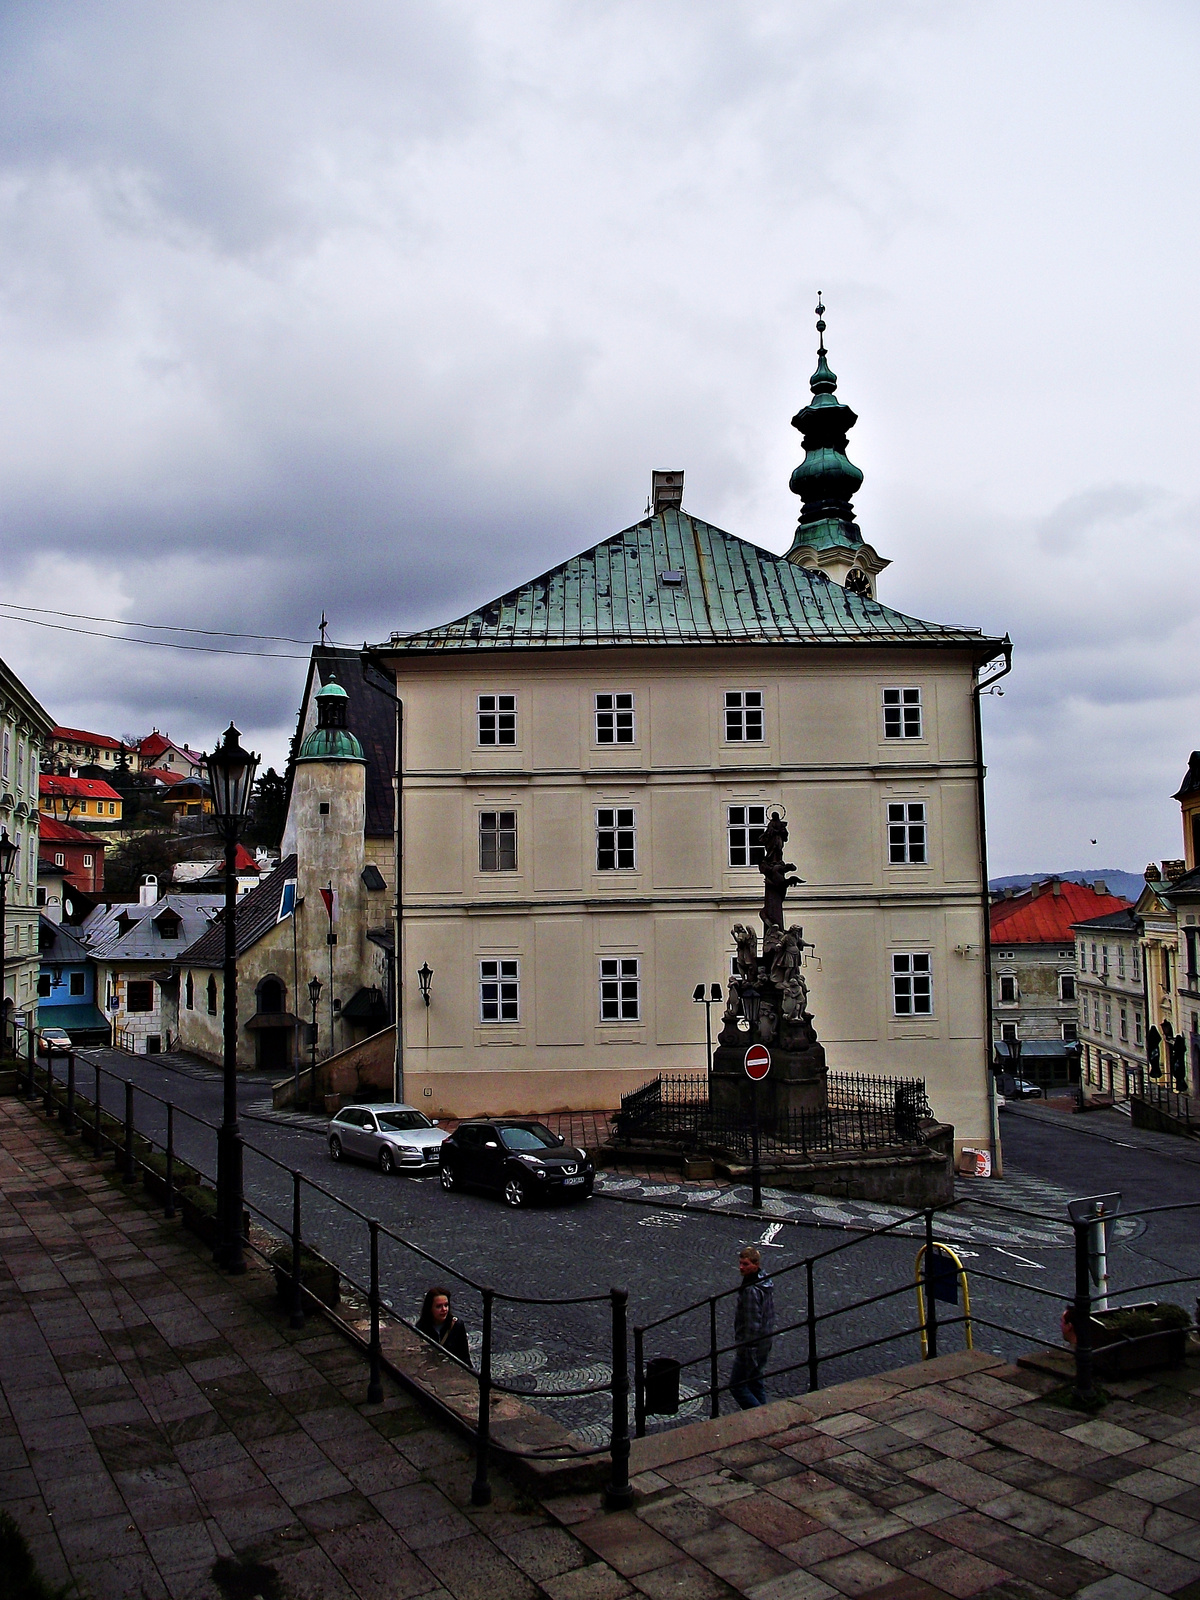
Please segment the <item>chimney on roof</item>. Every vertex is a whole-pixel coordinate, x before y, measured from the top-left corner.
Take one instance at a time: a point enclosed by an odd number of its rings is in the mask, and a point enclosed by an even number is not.
[[[1037,899],[1042,894],[1044,885],[1040,882],[1034,882],[1030,887],[1031,899]]]
[[[1061,880],[1055,879],[1053,882],[1053,895],[1060,898],[1062,890]]]
[[[1161,878],[1161,874],[1158,866],[1152,862],[1146,866],[1144,873],[1144,879],[1148,882],[1158,882]]]
[[[1105,880],[1095,880],[1092,885],[1093,892],[1097,895],[1106,897],[1109,893]]]
[[[677,509],[681,507],[684,480],[684,471],[653,470],[652,475],[652,493],[651,498],[652,514],[657,515],[665,509]]]
[[[1181,859],[1163,860],[1162,865],[1163,876],[1169,881],[1173,881],[1183,876],[1186,871],[1186,861]]]
[[[1011,899],[1014,897],[1015,891],[1014,887],[1010,885],[1005,887],[1003,891],[1003,895],[1005,899]]]

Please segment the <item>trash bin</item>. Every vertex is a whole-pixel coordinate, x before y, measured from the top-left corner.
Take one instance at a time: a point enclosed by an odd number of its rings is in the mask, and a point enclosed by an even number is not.
[[[674,1415],[679,1411],[681,1363],[673,1358],[657,1357],[648,1362],[645,1369],[645,1409],[647,1414],[660,1415]]]

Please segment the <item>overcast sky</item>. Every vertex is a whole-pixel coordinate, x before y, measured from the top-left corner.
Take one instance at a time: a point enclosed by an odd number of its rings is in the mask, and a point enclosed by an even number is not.
[[[1196,433],[1199,14],[1193,5],[704,0],[313,3],[45,4],[0,9],[0,524],[7,600],[57,611],[312,639],[323,608],[335,639],[354,642],[450,618],[638,519],[653,467],[685,467],[688,510],[782,553],[799,513],[786,481],[802,450],[788,420],[808,394],[816,288],[822,288],[841,397],[861,415],[849,451],[866,476],[856,503],[863,535],[890,559],[880,598],[919,617],[1012,632],[1016,664],[1003,698],[986,701],[992,872],[1142,865],[1180,852],[1175,790],[1200,736],[1200,474]],[[157,727],[206,746],[231,715],[277,765],[294,722],[304,663],[178,653],[0,621],[0,652],[59,721],[123,735]]]

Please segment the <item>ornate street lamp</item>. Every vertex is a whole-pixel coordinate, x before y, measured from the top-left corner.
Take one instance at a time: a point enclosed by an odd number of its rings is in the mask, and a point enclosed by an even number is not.
[[[317,1025],[317,1009],[322,988],[321,980],[315,976],[308,983],[308,991],[312,1012],[312,1019],[310,1037],[311,1063],[310,1086],[310,1104],[316,1091]]]
[[[711,1012],[712,1005],[721,1003],[723,997],[721,984],[711,983],[709,993],[705,994],[705,985],[701,983],[696,985],[692,998],[694,1003],[702,1003],[705,1007],[706,1029],[706,1068],[710,1106],[711,1100],[712,1057]]]
[[[214,817],[224,839],[225,901],[224,905],[223,1018],[223,1117],[218,1136],[218,1261],[231,1273],[244,1273],[242,1226],[243,1210],[242,1149],[237,1113],[237,1045],[236,850],[239,833],[247,815],[259,758],[240,747],[238,729],[231,722],[220,745],[206,759],[213,800]]]
[[[430,1004],[431,984],[433,975],[433,971],[425,961],[417,974],[421,996],[427,1008]]]
[[[7,885],[13,872],[19,847],[8,837],[7,830],[0,830],[0,1019],[3,1025],[4,1035],[2,1043],[7,1046],[8,1015],[4,979],[7,951],[6,904]],[[15,1050],[15,1038],[12,1045]]]

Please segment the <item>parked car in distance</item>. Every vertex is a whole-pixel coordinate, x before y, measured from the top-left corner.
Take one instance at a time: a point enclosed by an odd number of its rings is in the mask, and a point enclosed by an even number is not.
[[[1007,1099],[1044,1098],[1043,1086],[1009,1074],[997,1075],[996,1083],[997,1091]]]
[[[52,1050],[56,1052],[70,1050],[72,1046],[72,1041],[69,1035],[64,1029],[55,1027],[46,1027],[38,1030],[37,1039],[38,1054],[48,1055]]]
[[[405,1104],[374,1104],[343,1107],[329,1124],[328,1145],[331,1158],[337,1162],[347,1157],[375,1163],[385,1175],[398,1169],[418,1171],[437,1163],[441,1144],[447,1137],[446,1133],[417,1109]]]
[[[473,1187],[500,1193],[509,1207],[518,1208],[536,1201],[553,1198],[583,1200],[591,1196],[596,1170],[584,1151],[567,1146],[564,1139],[535,1120],[505,1119],[463,1121],[443,1143],[440,1152],[440,1178],[444,1190]]]

